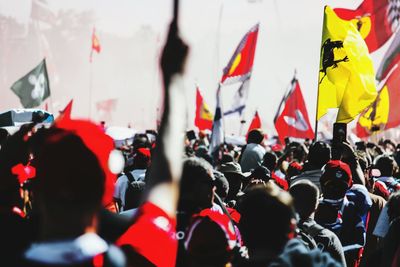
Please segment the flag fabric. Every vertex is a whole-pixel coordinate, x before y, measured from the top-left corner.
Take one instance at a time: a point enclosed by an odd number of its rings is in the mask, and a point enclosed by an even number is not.
[[[303,139],[310,138],[310,139],[314,138],[314,133],[312,128],[310,122],[304,99],[301,90],[298,80],[294,77],[289,88],[281,101],[274,119],[275,128],[276,128],[280,142],[284,145],[284,140],[286,137],[305,138]]]
[[[111,115],[112,111],[114,111],[117,105],[118,100],[114,98],[115,99],[107,99],[102,101],[98,101],[96,104],[96,108],[98,115],[99,119],[105,121],[110,121],[112,117]]]
[[[39,65],[38,65],[32,70],[27,74],[14,83],[11,87],[11,89],[20,99],[21,104],[25,108],[29,108],[38,107],[46,98],[50,96],[50,88],[45,59],[43,59]]]
[[[230,60],[228,64],[223,71],[223,75],[221,79],[221,84],[231,84],[239,81],[243,81],[249,76],[250,76],[253,65],[254,57],[256,46],[258,34],[259,24],[257,24],[251,28],[242,39],[239,44]]]
[[[224,136],[223,123],[221,107],[220,94],[220,86],[217,91],[217,103],[216,108],[212,129],[211,139],[209,153],[211,154],[215,152],[220,146],[220,145],[224,143]]]
[[[373,104],[363,111],[359,118],[356,128],[356,135],[361,138],[367,137],[376,132],[396,127],[400,125],[400,106],[398,102],[400,98],[400,68],[397,64],[390,72],[388,77],[383,81],[383,85],[376,99]]]
[[[208,106],[205,102],[199,88],[197,86],[196,93],[196,109],[194,125],[200,130],[206,130],[206,129],[210,130],[212,129],[213,121],[213,115],[210,111],[209,107]]]
[[[57,124],[67,120],[71,120],[71,116],[73,103],[73,99],[71,99],[63,110],[61,111],[60,112],[59,116],[57,117],[55,123]]]
[[[258,112],[256,111],[254,116],[251,122],[246,135],[248,135],[248,133],[252,130],[261,128],[261,122]]]
[[[377,94],[373,64],[366,45],[359,32],[351,22],[345,21],[339,18],[329,6],[326,6],[324,19],[321,49],[318,101],[317,120],[327,113],[328,109],[333,108],[339,108],[336,121],[337,122],[347,123],[351,121],[375,100]]]
[[[101,46],[98,38],[96,34],[95,28],[93,28],[92,37],[92,44],[90,56],[90,62],[92,62],[93,52],[93,51],[97,51],[95,52],[99,53],[101,52]]]
[[[248,76],[241,84],[234,96],[233,102],[231,108],[228,110],[224,112],[224,117],[225,116],[237,113],[241,115],[246,106],[246,102],[248,97],[249,92],[250,76]]]
[[[400,15],[400,11],[397,0],[364,0],[358,7],[358,8],[354,10],[339,8],[334,9],[335,13],[342,19],[351,21],[361,34],[365,41],[371,53],[378,49],[388,41],[388,40],[397,29],[399,24]]]
[[[400,34],[398,31],[389,47],[386,51],[382,59],[376,75],[377,80],[381,81],[383,78],[387,76],[389,71],[393,69],[394,66],[400,62]]]

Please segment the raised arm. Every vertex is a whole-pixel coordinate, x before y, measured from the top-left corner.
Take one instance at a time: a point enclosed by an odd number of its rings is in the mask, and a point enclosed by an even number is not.
[[[161,68],[163,76],[164,94],[164,110],[152,162],[149,173],[147,201],[151,202],[161,208],[171,217],[175,217],[179,193],[179,183],[182,171],[184,144],[184,131],[186,124],[186,106],[183,82],[183,75],[185,62],[188,51],[188,46],[179,38],[176,20],[171,23],[166,44],[163,50],[161,61]]]

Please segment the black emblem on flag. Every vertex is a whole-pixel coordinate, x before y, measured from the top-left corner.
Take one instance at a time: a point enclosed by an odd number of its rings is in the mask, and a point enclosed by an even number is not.
[[[343,48],[343,42],[341,41],[332,41],[329,37],[324,43],[322,46],[321,50],[322,54],[322,69],[319,71],[324,73],[324,75],[319,82],[320,84],[327,74],[327,70],[329,67],[336,68],[338,67],[338,63],[343,62],[348,62],[348,58],[346,55],[343,59],[335,60],[334,49],[336,48],[338,49]]]

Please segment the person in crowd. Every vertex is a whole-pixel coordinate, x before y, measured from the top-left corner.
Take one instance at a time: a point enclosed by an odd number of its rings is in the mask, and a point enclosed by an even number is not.
[[[265,148],[261,145],[264,139],[264,133],[259,129],[254,129],[248,133],[247,140],[247,145],[244,147],[240,157],[240,161],[239,162],[241,166],[243,172],[248,172],[252,170],[261,165],[265,152],[266,154]]]
[[[105,262],[111,266],[125,266],[125,258],[122,252],[116,247],[108,243],[97,234],[98,216],[105,188],[105,175],[96,155],[84,144],[80,137],[69,131],[57,128],[52,128],[48,130],[43,130],[35,135],[32,142],[38,142],[34,150],[36,171],[35,186],[36,203],[41,215],[40,240],[25,251],[22,261],[19,266],[54,266],[58,265],[69,266],[95,266],[97,261]]]
[[[114,200],[117,204],[120,212],[128,209],[133,208],[139,204],[134,199],[139,199],[140,196],[136,197],[137,195],[129,193],[129,187],[132,185],[135,190],[132,190],[139,194],[143,191],[144,187],[146,171],[150,164],[150,160],[151,156],[149,148],[138,148],[136,152],[133,157],[133,163],[131,167],[125,169],[125,174],[119,177],[116,182],[114,192]]]
[[[290,184],[294,184],[297,181],[305,179],[312,181],[321,191],[320,178],[322,174],[322,168],[331,158],[331,149],[329,145],[321,141],[317,141],[311,145],[309,149],[309,153],[307,157],[307,160],[303,168],[303,172],[299,175],[295,176],[290,179]]]
[[[293,198],[295,209],[299,216],[298,227],[311,236],[322,250],[329,253],[334,259],[342,264],[342,266],[346,266],[343,248],[339,238],[331,231],[316,223],[314,219],[315,211],[317,210],[319,202],[319,191],[315,184],[314,184],[308,180],[301,180],[292,185],[289,191]]]
[[[397,191],[400,190],[400,184],[397,179],[394,178],[393,175],[395,171],[398,167],[396,162],[393,157],[386,155],[382,155],[378,157],[375,160],[374,164],[375,168],[379,170],[381,174],[381,176],[376,178],[376,183],[382,186],[384,191],[385,190],[389,192],[389,194]]]
[[[345,254],[347,266],[356,266],[359,262],[362,251],[365,244],[365,233],[366,233],[368,213],[372,203],[368,195],[366,188],[362,185],[358,188],[349,191],[353,183],[350,167],[345,163],[339,160],[331,160],[326,165],[323,173],[320,179],[323,197],[316,212],[315,219],[317,223],[334,232],[339,238],[342,244]],[[352,198],[350,202],[348,193],[351,191]]]
[[[251,266],[255,267],[262,266],[341,266],[327,254],[323,254],[317,249],[311,251],[296,237],[296,224],[295,213],[292,199],[289,193],[280,189],[274,183],[266,183],[266,184],[253,186],[243,197],[239,210],[242,215],[239,225],[244,245],[248,248],[248,260],[239,264],[238,266]]]

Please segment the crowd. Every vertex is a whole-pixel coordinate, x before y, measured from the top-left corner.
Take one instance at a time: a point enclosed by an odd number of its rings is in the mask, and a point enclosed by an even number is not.
[[[69,120],[65,122],[58,121],[50,128],[39,128],[26,124],[13,136],[0,131],[0,206],[1,266],[178,266],[183,267],[216,266],[400,266],[400,186],[399,179],[400,148],[388,139],[377,144],[361,142],[354,147],[346,142],[296,142],[288,140],[281,150],[264,145],[264,133],[257,128],[247,135],[247,143],[244,147],[222,144],[217,151],[209,151],[209,136],[201,132],[196,139],[185,139],[185,100],[182,79],[188,48],[178,36],[176,25],[172,24],[161,60],[165,91],[163,116],[156,140],[152,142],[145,133],[137,135],[132,145],[121,148],[126,156],[125,168],[117,177],[113,176],[107,165],[107,159],[112,149],[100,128],[89,122]]]

